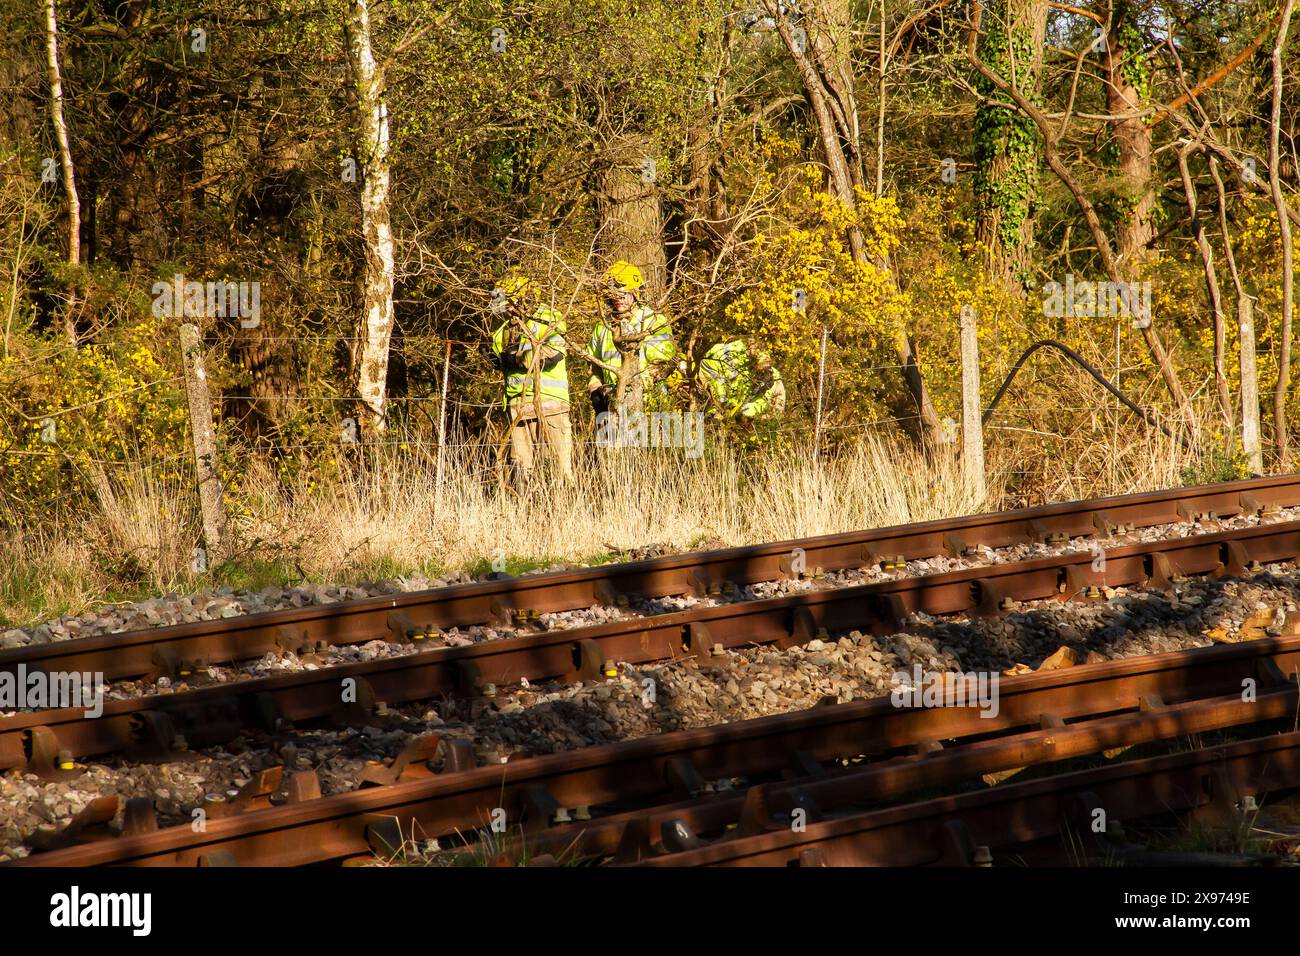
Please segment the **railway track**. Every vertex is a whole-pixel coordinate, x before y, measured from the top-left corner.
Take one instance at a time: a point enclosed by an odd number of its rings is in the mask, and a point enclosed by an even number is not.
[[[710,656],[716,649],[771,643],[786,647],[851,628],[896,633],[911,614],[999,614],[1021,601],[1098,596],[1100,587],[1169,587],[1187,575],[1244,575],[1268,563],[1300,559],[1300,521],[1264,521],[1264,516],[1300,503],[1300,475],[1074,504],[453,588],[411,595],[0,652],[0,671],[103,671],[111,677],[139,675],[146,650],[154,673],[199,673],[210,657],[235,659],[267,652],[267,638],[281,651],[374,639],[365,622],[414,647],[399,656],[107,702],[98,719],[75,707],[0,717],[0,766],[53,775],[76,759],[119,753],[132,760],[171,761],[185,750],[228,742],[252,727],[273,735],[324,723],[355,726],[374,722],[388,705],[446,697],[492,696],[499,685],[550,679],[597,681],[618,674],[618,665]],[[989,722],[955,706],[912,710],[863,702],[477,768],[471,743],[433,735],[417,738],[391,766],[370,772],[372,788],[322,799],[315,775],[264,771],[210,821],[203,837],[187,840],[188,827],[160,829],[149,802],[100,798],[65,829],[43,829],[32,839],[33,863],[153,863],[232,862],[286,864],[342,859],[402,841],[405,833],[440,836],[481,827],[492,812],[524,827],[530,852],[576,851],[598,857],[661,859],[705,849],[696,833],[770,835],[769,805],[852,813],[853,804],[915,787],[946,785],[974,772],[1000,772],[1196,729],[1213,730],[1277,719],[1295,708],[1296,637],[1237,648],[1210,648],[1162,669],[1168,655],[1072,670],[1059,686],[1047,674],[1006,679],[1001,716]],[[1059,545],[1085,537],[1047,557],[725,604],[453,647],[420,645],[417,635],[476,615],[533,622],[540,608],[679,592],[716,593],[725,586],[813,569],[897,563],[940,551],[950,555],[1030,540]],[[1241,516],[1258,515],[1256,525],[1100,549],[1116,529]],[[705,782],[730,776],[759,781],[745,795],[694,802]],[[598,806],[600,819],[571,831],[549,825],[565,809]],[[941,740],[962,745],[920,762],[892,754],[902,748],[933,752]],[[1266,689],[1251,707],[1231,698],[1247,678]],[[864,758],[872,763],[845,773],[826,774],[827,761]],[[782,774],[808,777],[793,789],[762,777]],[[125,835],[102,840],[104,825],[120,818]],[[272,794],[290,805],[270,808]]]
[[[540,628],[539,615],[599,605],[626,606],[635,601],[676,595],[721,596],[744,585],[868,566],[897,567],[912,559],[970,555],[982,547],[995,549],[1030,543],[1064,544],[1071,539],[1103,539],[1120,530],[1243,515],[1260,515],[1300,505],[1300,475],[1288,475],[1069,503],[740,548],[682,554],[636,562],[498,580],[385,597],[0,650],[0,672],[17,673],[18,668],[102,673],[107,681],[163,676],[174,679],[199,673],[208,666],[259,658],[268,654],[309,653],[334,645],[363,643],[378,639],[419,646],[435,644],[446,629],[489,624],[531,632]],[[473,662],[499,655],[474,648],[448,658]],[[545,639],[537,643],[538,654],[552,654]]]
[[[1198,783],[1169,807],[1201,805],[1208,798],[1200,781],[1219,758],[1175,755],[1187,763],[1138,761],[1087,772],[1055,787],[1041,780],[946,798],[942,805],[843,813],[857,806],[990,773],[1047,764],[1147,741],[1295,718],[1300,636],[1289,636],[1006,678],[1001,683],[997,716],[989,717],[950,694],[940,707],[900,707],[884,697],[476,768],[467,747],[432,736],[415,741],[374,788],[321,798],[308,770],[288,782],[290,803],[207,820],[201,833],[187,825],[158,829],[148,807],[137,800],[125,808],[125,835],[95,833],[122,811],[117,796],[97,800],[66,828],[39,840],[49,851],[28,856],[23,865],[295,865],[342,860],[422,840],[468,833],[499,820],[507,832],[521,834],[520,849],[669,864],[813,861],[804,851],[819,850],[827,861],[933,863],[949,851],[936,843],[935,825],[959,816],[985,846],[1022,786],[1055,812],[1067,795],[1089,788],[1111,794],[1117,817],[1170,797],[1168,787],[1148,782],[1171,766],[1180,787],[1192,776]],[[1300,735],[1291,732],[1243,750],[1235,785],[1244,793],[1300,784]],[[266,771],[244,794],[246,804],[282,788],[278,773]],[[708,793],[710,781],[740,779],[751,784],[742,794]],[[811,822],[798,834],[773,815],[802,808]],[[1043,830],[1048,810],[1037,808],[1031,825],[1009,831],[1027,839]],[[732,837],[709,846],[699,836],[714,832]],[[592,820],[554,827],[577,814]],[[1248,701],[1241,694],[1246,680],[1255,690]],[[875,831],[863,850],[853,842]],[[909,855],[896,848],[921,846]]]
[[[185,749],[223,744],[252,727],[268,733],[325,722],[337,725],[362,725],[385,707],[419,700],[493,693],[497,685],[548,679],[597,680],[618,674],[618,665],[668,660],[689,655],[707,659],[716,647],[731,648],[757,644],[793,645],[853,628],[891,633],[902,630],[909,614],[996,613],[1017,601],[1084,596],[1095,588],[1140,585],[1167,586],[1182,575],[1243,574],[1263,564],[1300,558],[1300,520],[1144,543],[1106,550],[1066,552],[1052,557],[761,600],[692,608],[681,612],[453,648],[438,648],[397,657],[108,702],[94,718],[82,707],[20,713],[0,719],[0,769],[19,767],[47,771],[75,759],[121,753],[138,760],[166,760]],[[58,656],[30,661],[25,665],[63,671],[90,671],[103,652],[80,650],[73,641],[40,649]]]
[[[1125,843],[1120,821],[1159,816],[1180,811],[1201,811],[1214,824],[1227,829],[1241,827],[1250,817],[1238,807],[1244,798],[1300,788],[1300,733],[1291,732],[1102,767],[1009,786],[810,823],[803,832],[763,819],[769,833],[741,833],[737,838],[703,846],[678,819],[670,823],[681,851],[639,860],[650,866],[852,866],[991,865],[990,849],[1072,835],[1092,858],[1111,865],[1148,856],[1144,847]],[[1098,834],[1092,828],[1102,812],[1108,825]]]

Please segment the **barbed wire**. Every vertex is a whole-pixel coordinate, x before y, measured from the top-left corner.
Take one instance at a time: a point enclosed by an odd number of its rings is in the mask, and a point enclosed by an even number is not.
[[[185,460],[191,457],[189,453],[178,453],[169,455],[113,459],[98,458],[81,455],[75,455],[63,450],[11,449],[0,449],[0,457],[17,458],[21,457],[36,458],[55,458],[78,463],[119,466],[132,465],[158,465],[180,460]]]

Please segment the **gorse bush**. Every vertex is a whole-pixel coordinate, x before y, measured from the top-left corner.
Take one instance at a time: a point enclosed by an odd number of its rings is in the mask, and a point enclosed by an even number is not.
[[[4,488],[6,509],[13,515],[38,514],[54,500],[84,498],[92,486],[94,477],[140,459],[175,475],[190,473],[185,457],[188,417],[174,348],[169,357],[157,322],[146,317],[126,326],[101,342],[73,349],[55,342],[24,341],[0,361],[0,390],[5,395],[0,414],[0,487]]]

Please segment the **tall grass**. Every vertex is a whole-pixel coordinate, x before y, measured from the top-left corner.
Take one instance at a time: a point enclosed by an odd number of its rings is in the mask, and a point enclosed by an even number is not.
[[[481,457],[467,453],[448,463],[441,493],[436,492],[436,460],[418,451],[403,451],[350,468],[330,484],[284,489],[260,475],[249,481],[245,491],[248,513],[245,535],[254,539],[292,541],[302,567],[308,575],[328,577],[386,563],[402,568],[467,567],[500,555],[533,561],[579,559],[650,545],[682,549],[709,543],[741,544],[904,522],[979,510],[986,505],[963,490],[957,465],[949,457],[929,460],[913,449],[871,439],[819,465],[793,452],[748,462],[723,446],[694,461],[670,451],[625,449],[589,462],[572,485],[543,470],[515,487],[478,477],[490,471]]]
[[[328,477],[315,471],[287,484],[256,459],[248,467],[232,500],[233,561],[205,575],[194,572],[191,556],[200,531],[192,491],[181,482],[159,480],[145,469],[93,480],[94,499],[31,530],[0,538],[0,623],[19,624],[84,610],[106,601],[171,591],[197,590],[221,582],[244,588],[309,580],[356,580],[484,567],[502,557],[511,571],[554,561],[607,560],[626,550],[653,545],[674,549],[754,543],[945,517],[1002,507],[1178,485],[1214,463],[1149,429],[1114,444],[1081,446],[1077,455],[1047,455],[1034,435],[1003,434],[989,449],[989,500],[980,500],[967,488],[951,453],[924,454],[906,441],[871,435],[818,461],[795,451],[748,458],[717,442],[699,459],[688,459],[678,451],[625,449],[581,461],[576,482],[569,485],[544,469],[518,486],[501,483],[489,457],[472,449],[449,453],[440,486],[435,455],[418,449],[391,449],[380,455],[341,463]]]

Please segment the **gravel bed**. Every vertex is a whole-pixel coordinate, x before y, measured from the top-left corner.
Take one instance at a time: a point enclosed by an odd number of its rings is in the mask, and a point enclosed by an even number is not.
[[[1300,575],[1288,564],[1242,579],[1191,579],[1169,594],[1117,588],[1105,600],[1032,602],[997,618],[912,616],[907,632],[878,638],[854,631],[783,651],[770,647],[730,650],[702,661],[691,658],[655,666],[621,666],[618,678],[587,686],[556,684],[499,688],[496,698],[398,707],[377,726],[337,731],[301,731],[277,740],[251,737],[198,753],[188,762],[159,766],[124,764],[92,765],[81,775],[52,782],[15,771],[0,778],[0,857],[15,858],[27,852],[17,844],[37,827],[64,824],[96,795],[151,796],[164,824],[186,822],[209,795],[227,793],[265,766],[318,770],[325,795],[354,789],[368,762],[394,756],[417,734],[434,732],[473,740],[480,762],[495,762],[804,709],[831,697],[837,701],[885,695],[917,664],[927,671],[1018,673],[1067,656],[1076,662],[1147,655],[1257,636],[1260,618],[1277,619],[1300,604]]]

